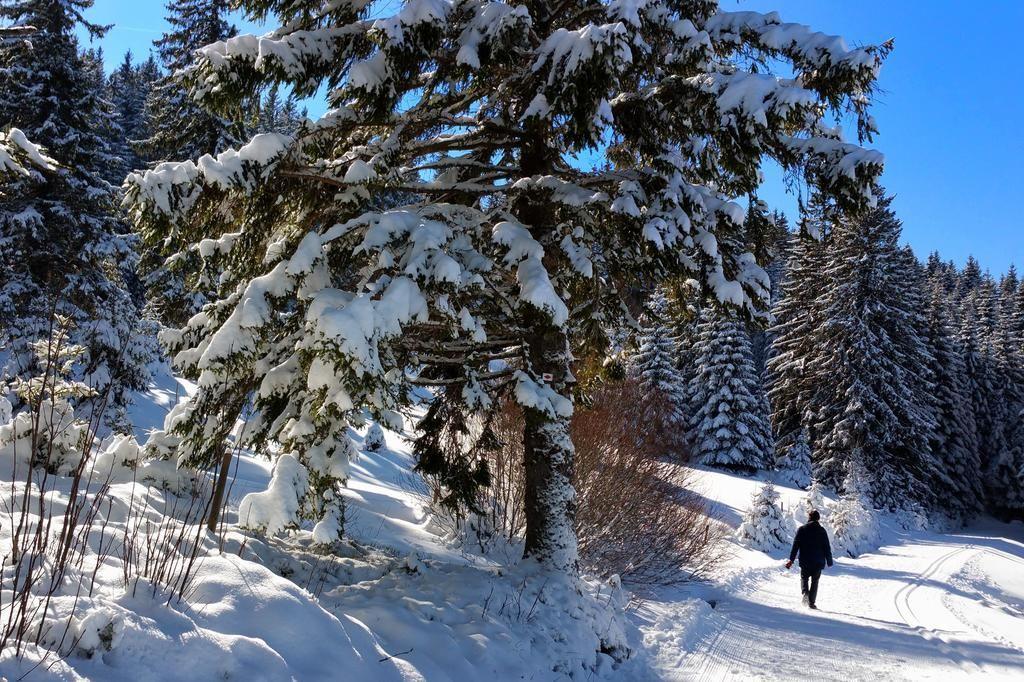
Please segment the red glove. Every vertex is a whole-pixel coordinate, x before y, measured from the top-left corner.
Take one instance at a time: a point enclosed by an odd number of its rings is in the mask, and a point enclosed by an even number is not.
[[[785,566],[787,570],[791,568],[793,563],[792,561],[786,561]]]

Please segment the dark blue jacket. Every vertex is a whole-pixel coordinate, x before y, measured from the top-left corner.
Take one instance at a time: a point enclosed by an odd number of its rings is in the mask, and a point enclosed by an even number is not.
[[[794,561],[799,553],[799,564],[801,568],[811,571],[822,570],[826,565],[833,566],[833,560],[829,540],[826,530],[816,521],[811,521],[797,530],[790,555],[790,562]]]

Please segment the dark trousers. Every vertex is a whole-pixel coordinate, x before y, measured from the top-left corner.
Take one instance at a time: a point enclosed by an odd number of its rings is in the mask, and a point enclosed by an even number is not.
[[[812,605],[816,604],[816,599],[821,572],[821,568],[813,570],[801,567],[801,594],[807,595],[809,603]]]

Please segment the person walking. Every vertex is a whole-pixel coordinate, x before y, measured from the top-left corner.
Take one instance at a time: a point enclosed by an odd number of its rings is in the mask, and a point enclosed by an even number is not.
[[[834,566],[828,534],[820,523],[820,513],[816,510],[811,510],[808,515],[808,522],[797,530],[793,543],[789,559],[785,565],[789,570],[799,555],[799,564],[801,572],[801,589],[804,605],[817,610],[816,601],[820,576],[823,568]]]

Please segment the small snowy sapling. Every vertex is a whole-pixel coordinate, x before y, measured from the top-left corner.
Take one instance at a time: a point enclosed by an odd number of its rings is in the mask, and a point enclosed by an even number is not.
[[[386,447],[385,437],[382,429],[378,422],[374,421],[370,426],[364,438],[363,445],[364,450],[372,452],[377,452]]]
[[[742,543],[755,549],[769,553],[784,548],[789,541],[789,529],[779,502],[780,497],[772,482],[767,482],[753,495],[751,507],[745,515],[743,522],[737,530],[736,537]]]

